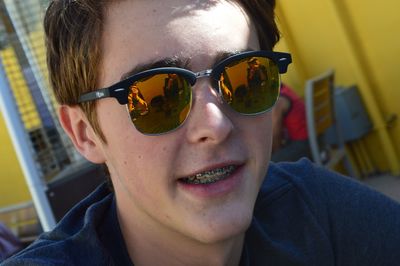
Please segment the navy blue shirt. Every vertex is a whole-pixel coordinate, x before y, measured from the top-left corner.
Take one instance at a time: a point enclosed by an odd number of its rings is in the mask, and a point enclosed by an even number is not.
[[[382,265],[400,265],[400,205],[387,197],[353,180],[314,166],[307,160],[302,160],[296,163],[271,163],[265,180],[258,196],[251,225],[246,234],[240,265],[349,265],[353,266]],[[116,212],[115,198],[104,183],[70,211],[62,220],[53,231],[43,234],[30,246],[4,263],[4,265],[132,265],[120,230]]]

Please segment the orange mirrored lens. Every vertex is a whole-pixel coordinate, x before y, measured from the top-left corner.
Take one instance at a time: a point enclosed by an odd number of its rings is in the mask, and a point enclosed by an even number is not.
[[[190,109],[191,101],[191,88],[189,83],[182,77],[176,74],[158,74],[138,81],[130,86],[128,96],[128,108],[132,121],[137,129],[144,134],[158,134],[167,132],[177,128],[182,124],[187,117]]]
[[[129,87],[128,100],[128,107],[131,119],[137,129],[144,134],[158,134],[165,133],[177,128],[184,122],[188,115],[191,105],[191,87],[187,80],[178,74],[168,73],[170,74],[157,74],[140,80],[135,82]],[[270,109],[275,103],[279,95],[280,81],[278,66],[270,59],[263,57],[251,57],[233,62],[226,66],[218,82],[220,91],[225,101],[236,111],[243,114],[255,114],[264,112]]]
[[[263,112],[271,108],[275,103],[279,95],[280,79],[278,66],[270,59],[262,57],[251,57],[232,63],[226,67],[220,78],[219,85],[224,100],[235,110],[243,114],[255,114]]]

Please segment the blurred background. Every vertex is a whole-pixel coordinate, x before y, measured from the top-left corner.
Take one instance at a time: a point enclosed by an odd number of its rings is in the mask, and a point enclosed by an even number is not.
[[[294,60],[283,80],[293,88],[300,96],[305,97],[305,82],[330,69],[335,72],[335,99],[340,105],[337,119],[345,121],[341,129],[346,143],[346,150],[355,171],[354,177],[396,199],[400,199],[400,126],[398,120],[400,113],[400,77],[398,73],[400,53],[400,17],[398,13],[400,2],[393,0],[382,1],[362,0],[305,0],[301,1],[279,0],[277,4],[277,18],[283,38],[274,50],[291,52]],[[104,179],[100,167],[90,164],[77,154],[58,123],[56,111],[57,105],[48,83],[42,25],[43,14],[49,0],[0,0],[0,195],[0,220],[17,235],[28,243],[42,231],[52,228],[68,209]]]
[[[400,173],[400,164],[399,160],[400,148],[400,125],[397,120],[400,113],[400,106],[398,102],[400,98],[399,82],[400,78],[398,73],[400,54],[400,30],[398,26],[400,21],[397,11],[400,7],[400,2],[393,0],[389,0],[384,3],[370,0],[328,0],[318,1],[308,0],[300,1],[278,0],[278,19],[283,37],[276,50],[288,51],[292,53],[294,62],[288,74],[283,76],[284,81],[291,85],[300,95],[304,94],[304,84],[306,80],[313,77],[330,68],[335,70],[335,85],[346,87],[356,85],[362,100],[365,106],[373,126],[369,133],[362,140],[361,145],[370,160],[370,167],[379,172],[389,172],[396,175]],[[359,152],[357,145],[352,145],[355,153]]]

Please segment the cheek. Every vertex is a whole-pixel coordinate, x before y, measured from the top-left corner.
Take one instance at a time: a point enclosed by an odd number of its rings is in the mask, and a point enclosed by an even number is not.
[[[268,151],[271,149],[272,133],[272,125],[271,112],[270,112],[254,117],[246,117],[243,119],[247,119],[245,131],[246,136],[245,138],[249,145],[254,146],[255,150],[264,151]]]
[[[268,164],[270,160],[272,141],[272,129],[271,112],[254,117],[246,117],[243,119],[247,119],[247,122],[243,122],[244,125],[247,125],[244,130],[245,134],[244,139],[247,147],[250,152],[253,164],[255,171],[263,177],[266,171]]]
[[[109,107],[105,112],[99,114],[102,129],[107,141],[107,145],[104,145],[104,154],[106,158],[106,163],[110,171],[113,182],[119,182],[123,186],[128,188],[132,191],[143,196],[148,195],[154,195],[162,182],[166,182],[171,179],[171,172],[174,166],[174,156],[170,156],[180,147],[176,145],[176,141],[172,140],[166,136],[146,136],[138,132],[133,126],[125,109]]]
[[[112,177],[120,176],[126,179],[131,176],[135,175],[143,169],[140,165],[145,167],[146,158],[152,156],[152,149],[146,145],[146,141],[142,141],[143,136],[139,135],[140,133],[135,130],[124,107],[109,101],[98,105],[98,112],[99,122],[101,129],[104,134],[107,143],[103,145],[103,151],[106,158],[106,163],[110,171]]]
[[[147,202],[147,204],[157,203],[157,200],[151,200],[155,197],[166,193],[165,187],[168,187],[171,174],[171,166],[173,165],[172,156],[168,156],[169,149],[161,144],[154,141],[144,140],[143,137],[125,135],[119,140],[109,144],[114,149],[109,151],[107,164],[110,169],[111,177],[116,189],[120,191],[120,194],[125,194],[124,198],[133,200],[135,202]]]
[[[109,159],[108,163],[113,167],[116,172],[115,174],[119,175],[130,181],[135,182],[135,180],[147,179],[154,180],[166,174],[172,156],[168,156],[170,148],[168,148],[162,144],[152,139],[154,137],[140,136],[131,132],[121,135],[118,139],[110,140],[107,147],[113,147],[108,150],[107,158]]]

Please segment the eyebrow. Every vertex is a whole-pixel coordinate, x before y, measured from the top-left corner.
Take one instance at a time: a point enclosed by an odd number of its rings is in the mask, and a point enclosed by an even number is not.
[[[187,68],[190,63],[190,58],[182,58],[176,55],[175,56],[163,58],[163,59],[148,63],[140,64],[136,66],[132,69],[121,76],[121,81],[137,73],[147,70],[164,67],[170,67]],[[238,54],[245,51],[253,51],[254,49],[247,48],[249,49],[230,51],[223,51],[219,52],[215,58],[215,62],[214,66],[223,60],[233,55]]]
[[[172,56],[174,57],[163,58],[163,59],[148,63],[140,64],[135,67],[121,76],[121,80],[123,80],[137,73],[147,70],[164,67],[177,67],[182,68],[186,67],[189,63],[191,59],[182,60],[184,59],[177,57],[179,56]]]

